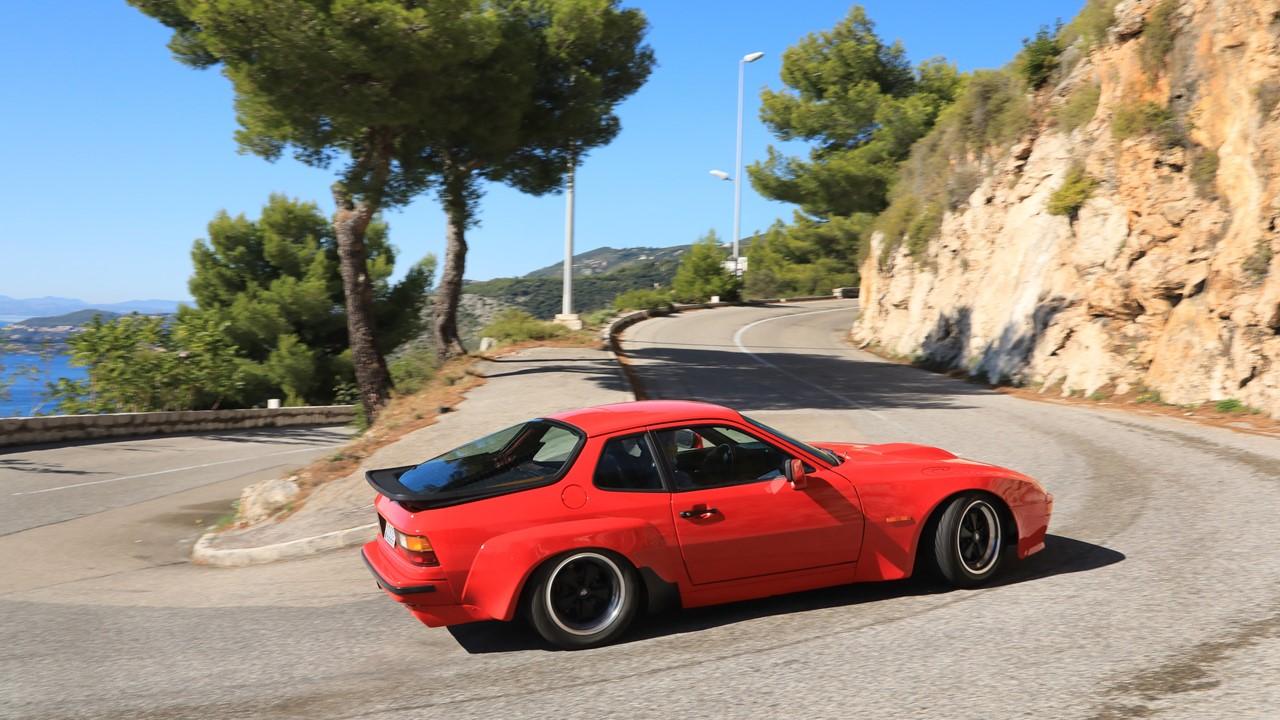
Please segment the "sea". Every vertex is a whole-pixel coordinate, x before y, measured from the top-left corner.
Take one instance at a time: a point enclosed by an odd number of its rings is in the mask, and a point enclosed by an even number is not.
[[[34,354],[0,352],[0,377],[10,381],[7,393],[0,393],[0,417],[26,416],[40,414],[57,414],[57,405],[46,397],[46,384],[61,378],[80,380],[86,377],[86,369],[71,366],[69,354],[54,354],[46,356]],[[0,316],[0,327],[26,318],[20,316]]]

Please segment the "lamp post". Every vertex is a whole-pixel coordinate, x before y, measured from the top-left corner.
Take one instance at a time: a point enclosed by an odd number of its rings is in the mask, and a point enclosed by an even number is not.
[[[575,176],[577,159],[575,156],[570,164],[566,182],[566,208],[563,274],[562,313],[555,316],[555,322],[574,330],[582,330],[583,324],[578,314],[573,312],[572,288],[573,272],[575,201]]]
[[[739,63],[738,84],[736,145],[735,167],[733,176],[734,192],[733,244],[732,255],[735,275],[741,275],[740,248],[741,180],[743,172],[742,162],[743,144],[743,118],[745,65],[757,61],[764,56],[764,52],[752,52],[742,57]]]

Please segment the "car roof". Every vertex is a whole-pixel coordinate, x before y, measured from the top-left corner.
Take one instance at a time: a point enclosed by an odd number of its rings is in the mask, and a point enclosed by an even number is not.
[[[610,404],[560,412],[545,417],[577,426],[591,436],[610,433],[648,425],[687,420],[738,420],[741,416],[737,411],[715,404],[691,401],[655,400]]]

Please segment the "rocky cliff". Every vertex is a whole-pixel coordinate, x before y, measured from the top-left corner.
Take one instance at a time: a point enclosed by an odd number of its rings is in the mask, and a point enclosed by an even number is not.
[[[1280,418],[1280,0],[1184,0],[1161,7],[1151,0],[1120,1],[1105,39],[1084,52],[1079,45],[1062,53],[1062,71],[1031,100],[1031,127],[1012,148],[1002,148],[971,195],[944,215],[938,235],[923,248],[893,243],[877,232],[862,268],[863,311],[852,332],[856,342],[939,365],[962,368],[993,381],[1026,384],[1061,393],[1144,393],[1170,403],[1187,404],[1232,399]],[[1084,202],[1059,215],[1049,211],[1057,192],[1073,175],[1087,178]],[[1060,109],[1084,92],[1096,93],[1097,107],[1091,118],[1068,131]],[[1154,54],[1151,43],[1167,43],[1167,53]],[[1159,38],[1150,26],[1159,11]]]

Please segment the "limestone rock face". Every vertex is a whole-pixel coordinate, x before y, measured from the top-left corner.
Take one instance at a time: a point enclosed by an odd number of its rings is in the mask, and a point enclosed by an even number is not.
[[[1280,101],[1280,4],[1275,0],[1183,0],[1174,18],[1178,32],[1166,66],[1156,77],[1145,73],[1139,56],[1144,19],[1156,3],[1128,0],[1119,4],[1108,42],[1082,57],[1057,87],[1042,89],[1035,99],[1036,128],[957,210],[946,215],[940,235],[920,257],[912,258],[903,247],[882,258],[886,238],[876,235],[862,269],[862,312],[852,331],[856,341],[965,370],[988,379],[1038,385],[1059,392],[1154,390],[1167,402],[1185,404],[1233,398],[1280,418]],[[1117,109],[1141,99],[1168,106],[1181,118],[1189,143],[1170,149],[1153,135],[1116,139],[1111,126]],[[1100,183],[1074,219],[1049,214],[1045,203],[1076,162]],[[1102,90],[1094,119],[1068,134],[1055,126],[1052,112],[1074,89],[1095,82]],[[1214,151],[1218,160],[1217,175],[1199,183],[1192,180],[1196,160]]]

